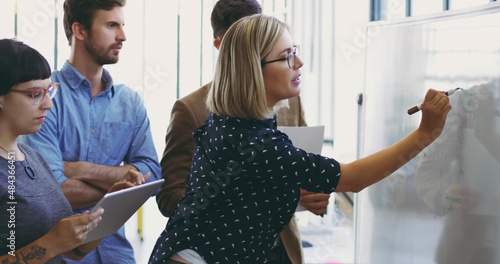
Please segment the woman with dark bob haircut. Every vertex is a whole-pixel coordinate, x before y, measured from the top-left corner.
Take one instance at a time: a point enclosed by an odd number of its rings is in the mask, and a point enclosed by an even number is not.
[[[57,91],[58,84],[50,81],[51,72],[49,64],[39,52],[23,43],[12,39],[0,39],[0,209],[0,237],[7,245],[0,247],[0,263],[62,263],[61,254],[71,259],[79,260],[99,244],[100,240],[82,244],[88,233],[101,221],[104,210],[100,209],[93,213],[87,212],[72,216],[72,209],[55,179],[48,165],[40,154],[28,146],[17,141],[19,136],[36,132],[41,128],[47,113],[52,107],[51,99]],[[118,182],[111,188],[110,192],[144,183],[145,179],[141,173],[129,171],[122,181]]]
[[[334,159],[306,152],[294,146],[287,135],[277,130],[275,110],[282,102],[299,94],[302,61],[298,55],[287,25],[275,18],[263,15],[255,15],[241,19],[232,25],[222,40],[214,78],[206,103],[212,113],[204,125],[194,131],[193,135],[196,145],[190,173],[186,181],[186,192],[157,242],[148,263],[265,263],[276,237],[292,218],[300,198],[300,189],[316,192],[357,192],[389,175],[403,165],[402,159],[408,161],[416,155],[439,135],[444,125],[446,115],[451,108],[446,94],[431,89],[427,93],[423,105],[423,115],[419,128],[397,143],[372,155],[350,163],[339,163]]]

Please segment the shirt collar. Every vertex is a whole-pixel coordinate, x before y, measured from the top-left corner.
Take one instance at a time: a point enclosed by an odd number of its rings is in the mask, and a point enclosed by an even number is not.
[[[71,89],[78,89],[83,82],[88,82],[83,75],[81,75],[67,60],[62,67],[61,72],[64,72],[64,75]],[[104,82],[105,87],[104,92],[108,94],[108,96],[113,97],[115,93],[115,89],[112,78],[108,71],[105,69],[103,69],[102,79]]]
[[[257,127],[266,127],[274,129],[278,128],[277,127],[277,116],[275,115],[271,118],[263,120],[251,119],[247,119],[231,117],[226,115],[217,115],[213,113],[211,113],[209,117],[209,121],[212,122],[216,117],[221,118],[227,120],[236,120],[241,123],[248,123],[252,124]]]

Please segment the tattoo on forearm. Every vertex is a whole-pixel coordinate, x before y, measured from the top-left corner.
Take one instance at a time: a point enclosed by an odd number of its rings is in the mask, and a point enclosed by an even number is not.
[[[45,258],[46,254],[46,248],[41,247],[37,245],[35,245],[31,248],[31,252],[30,252],[26,255],[25,255],[21,252],[17,252],[20,254],[15,254],[16,258],[17,259],[11,262],[10,263],[8,259],[1,260],[1,264],[26,264],[30,263],[27,261],[35,259],[41,260]],[[21,259],[20,257],[19,255],[21,255]]]
[[[35,258],[40,260],[44,258],[45,258],[46,250],[46,249],[41,247],[37,245],[34,245],[32,248],[31,252],[25,256],[23,254],[23,258],[22,258],[25,263],[28,263],[29,260],[35,259]]]

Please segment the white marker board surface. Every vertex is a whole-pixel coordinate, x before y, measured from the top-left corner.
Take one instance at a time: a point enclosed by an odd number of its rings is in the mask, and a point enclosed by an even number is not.
[[[356,262],[369,264],[410,263],[500,263],[500,43],[500,3],[491,3],[478,8],[444,12],[437,15],[383,23],[372,23],[366,28],[369,39],[366,52],[365,95],[362,156],[369,155],[398,141],[418,127],[421,116],[421,112],[408,116],[407,110],[423,101],[427,89],[432,88],[445,91],[459,86],[464,89],[449,97],[453,108],[447,118],[447,123],[441,136],[414,159],[384,180],[362,191],[358,196],[356,222]]]

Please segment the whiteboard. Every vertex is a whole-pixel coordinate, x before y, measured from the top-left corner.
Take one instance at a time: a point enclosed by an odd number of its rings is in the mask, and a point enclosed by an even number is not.
[[[441,136],[410,162],[388,177],[360,192],[357,199],[356,230],[356,262],[369,264],[414,263],[500,263],[500,43],[500,4],[491,3],[478,8],[456,11],[449,11],[435,15],[384,23],[373,22],[366,28],[369,41],[366,52],[365,93],[362,156],[369,155],[398,141],[418,127],[422,113],[408,115],[406,110],[422,102],[428,88],[446,91],[458,87],[464,88],[449,97],[452,108]]]

